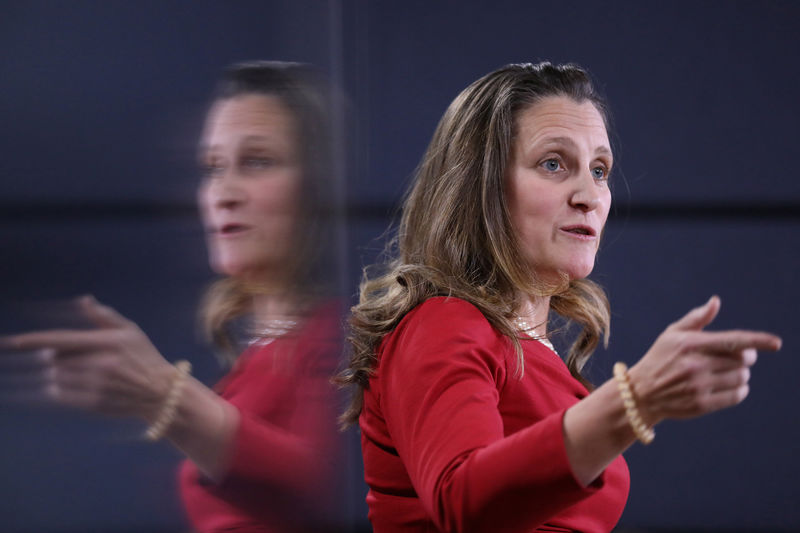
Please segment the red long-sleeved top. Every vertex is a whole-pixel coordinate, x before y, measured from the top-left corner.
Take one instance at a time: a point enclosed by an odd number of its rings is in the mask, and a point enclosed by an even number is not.
[[[433,297],[410,311],[383,341],[377,353],[378,363],[365,394],[360,422],[369,514],[375,533],[416,532],[504,532],[555,531],[609,532],[621,516],[629,489],[629,474],[623,458],[619,456],[590,487],[583,487],[575,477],[567,459],[561,422],[566,409],[588,394],[555,353],[536,340],[521,340],[525,360],[523,377],[519,378],[513,343],[494,329],[475,306],[456,298]]]
[[[300,330],[266,344],[254,344],[239,356],[233,369],[215,388],[221,396],[239,410],[240,421],[234,437],[225,475],[218,483],[207,479],[189,459],[182,463],[179,475],[180,490],[185,509],[194,528],[201,533],[225,531],[250,532],[287,532],[336,530],[334,505],[337,501],[337,488],[334,476],[342,449],[335,425],[338,403],[330,378],[334,371],[341,350],[338,315],[333,305],[310,316]]]

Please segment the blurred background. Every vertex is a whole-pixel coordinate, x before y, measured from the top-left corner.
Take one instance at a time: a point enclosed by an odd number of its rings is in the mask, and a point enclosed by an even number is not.
[[[749,327],[775,331],[785,338],[782,353],[763,355],[753,373],[751,395],[742,406],[693,422],[663,423],[652,446],[634,445],[626,454],[632,473],[631,495],[619,531],[799,531],[800,527],[797,392],[790,383],[800,374],[797,325],[800,215],[798,128],[800,121],[800,4],[792,1],[615,2],[295,0],[291,2],[144,1],[1,1],[0,17],[0,334],[40,325],[42,317],[27,314],[31,302],[45,303],[91,293],[138,323],[168,359],[191,358],[200,379],[213,383],[222,371],[197,334],[195,307],[211,275],[194,202],[198,176],[195,148],[212,85],[225,65],[248,58],[308,61],[325,73],[340,97],[335,112],[341,167],[330,174],[339,181],[347,240],[342,253],[344,298],[354,299],[361,267],[375,259],[402,193],[445,107],[465,85],[504,63],[533,61],[576,62],[591,70],[611,102],[615,126],[614,205],[594,278],[608,289],[613,313],[611,345],[595,357],[589,372],[596,382],[606,379],[615,360],[635,362],[667,324],[716,293],[724,304],[715,328]],[[140,425],[70,412],[0,405],[0,530],[4,532],[171,532],[187,530],[176,492],[177,452],[140,440]],[[352,531],[368,531],[357,435],[350,431]]]

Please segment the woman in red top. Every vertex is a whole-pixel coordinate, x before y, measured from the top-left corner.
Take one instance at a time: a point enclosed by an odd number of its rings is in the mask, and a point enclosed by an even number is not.
[[[767,333],[744,331],[704,332],[720,308],[716,296],[668,327],[634,367],[615,366],[615,378],[593,389],[580,373],[596,345],[608,336],[609,308],[602,288],[585,278],[590,274],[611,201],[608,181],[614,163],[608,136],[608,110],[584,71],[575,65],[508,65],[474,82],[451,103],[439,124],[405,202],[396,242],[389,248],[395,258],[375,277],[366,276],[352,320],[353,357],[341,380],[358,386],[345,422],[360,422],[370,518],[376,532],[489,531],[610,531],[616,524],[626,500],[630,479],[621,453],[637,439],[648,442],[654,437],[653,426],[663,419],[694,417],[740,403],[748,392],[749,367],[755,362],[757,349],[778,350],[781,339]],[[562,361],[548,340],[551,312],[579,325],[579,334]]]
[[[202,532],[235,531],[250,532],[319,531],[337,526],[329,520],[334,494],[332,466],[338,451],[335,423],[336,400],[329,383],[340,351],[338,310],[322,272],[330,272],[333,221],[324,218],[335,211],[324,206],[334,197],[328,190],[332,185],[325,95],[310,69],[298,64],[264,62],[236,65],[227,71],[207,116],[199,154],[205,173],[197,196],[208,238],[210,265],[224,277],[210,288],[202,312],[207,331],[218,346],[231,353],[232,370],[213,391],[190,376],[185,360],[174,365],[165,359],[136,325],[88,296],[78,301],[79,309],[96,325],[95,329],[38,331],[4,339],[4,344],[24,350],[37,350],[44,363],[45,386],[50,398],[60,403],[103,413],[139,417],[149,426],[146,434],[152,441],[163,437],[186,456],[180,475],[181,495],[193,527]],[[237,359],[234,350],[243,333],[251,343]]]

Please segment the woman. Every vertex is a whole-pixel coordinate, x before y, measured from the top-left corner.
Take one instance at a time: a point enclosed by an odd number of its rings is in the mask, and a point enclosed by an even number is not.
[[[652,441],[654,425],[664,419],[694,417],[739,403],[747,393],[748,369],[756,360],[756,350],[778,350],[781,340],[771,334],[747,331],[703,332],[720,308],[716,296],[668,327],[633,368],[615,367],[615,377],[593,390],[579,372],[599,342],[608,336],[609,308],[602,288],[585,278],[590,274],[611,201],[608,180],[613,164],[606,105],[593,88],[586,73],[575,65],[508,65],[474,82],[451,103],[439,124],[405,202],[392,261],[383,274],[363,281],[360,302],[353,310],[351,341],[355,350],[348,370],[340,379],[358,386],[344,421],[360,423],[370,519],[376,533],[423,531],[610,531],[617,522],[626,501],[630,478],[621,453],[636,440]],[[562,362],[547,339],[551,312],[579,324],[580,333]]]
[[[197,195],[208,238],[210,265],[224,277],[210,288],[201,313],[208,332],[218,346],[230,352],[243,331],[250,343],[214,390],[191,378],[187,361],[169,364],[137,326],[89,296],[78,300],[79,309],[96,325],[95,329],[38,331],[4,339],[4,343],[21,350],[38,350],[45,358],[48,395],[60,403],[99,412],[138,417],[148,425],[146,436],[151,440],[165,439],[187,456],[180,473],[180,490],[189,518],[197,531],[318,531],[333,524],[325,523],[332,499],[332,464],[337,455],[335,431],[335,400],[328,382],[337,362],[339,332],[338,310],[327,282],[320,274],[323,261],[331,272],[327,245],[333,241],[324,233],[334,227],[323,204],[333,196],[326,190],[332,185],[326,107],[320,86],[306,66],[283,63],[253,63],[234,66],[225,75],[207,117],[199,153],[205,173]]]

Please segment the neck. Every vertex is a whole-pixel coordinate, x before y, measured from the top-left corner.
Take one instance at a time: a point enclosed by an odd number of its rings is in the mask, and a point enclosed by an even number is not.
[[[272,294],[257,294],[253,296],[253,317],[256,324],[265,324],[271,321],[291,319],[295,318],[298,312],[296,299],[289,293],[276,293]]]
[[[517,315],[529,325],[534,328],[532,334],[543,337],[547,334],[547,325],[549,314],[549,306],[550,296],[544,296],[533,299],[529,298],[525,300],[519,309]]]
[[[256,324],[262,324],[275,320],[283,320],[291,317],[297,313],[297,298],[294,297],[290,278],[286,272],[273,268],[264,267],[260,269],[251,271],[239,277],[239,281],[243,284],[247,292],[251,294],[252,309],[252,318]]]

